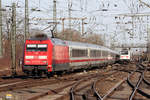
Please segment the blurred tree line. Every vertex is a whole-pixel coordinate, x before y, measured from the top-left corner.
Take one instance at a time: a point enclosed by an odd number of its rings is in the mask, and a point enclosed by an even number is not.
[[[82,36],[80,32],[74,29],[67,29],[63,32],[59,32],[55,34],[55,37],[63,40],[75,41],[80,42],[89,43],[93,44],[104,45],[104,42],[101,35],[99,34],[95,34],[91,32],[89,33],[87,33],[83,35]],[[10,39],[11,33],[11,23],[12,25],[11,18],[11,11],[7,11],[3,13],[3,38],[2,36],[3,44],[3,49],[4,57],[6,57],[10,59],[11,49],[11,37]],[[17,53],[16,57],[20,58],[23,54],[24,38],[24,17],[23,17],[19,14],[17,14],[16,25],[16,51]],[[48,36],[51,36],[51,33],[46,33],[40,29],[36,28],[30,27],[30,36],[32,36],[36,34],[48,34]]]
[[[104,43],[104,42],[101,35],[99,34],[93,34],[95,33],[89,34],[85,34],[84,36],[82,35],[81,34],[79,31],[71,29],[72,30],[69,29],[67,29],[63,32],[61,32],[57,33],[55,37],[63,40],[75,41],[80,42],[89,43],[93,44],[102,45],[103,47]]]

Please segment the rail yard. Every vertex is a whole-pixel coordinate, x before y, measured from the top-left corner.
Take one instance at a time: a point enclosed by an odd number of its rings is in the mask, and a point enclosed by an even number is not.
[[[150,0],[0,0],[0,100],[150,100],[150,24],[150,15],[149,11],[150,5]]]
[[[137,100],[135,99],[147,100],[150,98],[149,91],[150,93],[149,87],[150,79],[149,72],[149,68],[147,64],[139,64],[135,65],[134,63],[130,63],[126,65],[120,64],[114,64],[110,66],[110,65],[105,68],[99,69],[96,68],[91,70],[77,72],[69,73],[62,75],[56,75],[52,77],[49,79],[45,77],[37,77],[35,78],[21,75],[14,78],[10,77],[2,77],[0,81],[0,96],[1,98],[5,98],[9,95],[11,95],[10,99],[15,100],[84,100],[98,100],[96,99],[103,100],[118,100],[116,99],[123,100],[131,99]]]

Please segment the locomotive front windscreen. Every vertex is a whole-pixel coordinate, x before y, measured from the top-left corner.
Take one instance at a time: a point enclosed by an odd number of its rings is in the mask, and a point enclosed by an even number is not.
[[[120,54],[124,55],[128,55],[128,50],[125,50],[120,52],[122,53]]]
[[[27,44],[26,49],[26,51],[45,51],[46,53],[47,49],[47,44]]]

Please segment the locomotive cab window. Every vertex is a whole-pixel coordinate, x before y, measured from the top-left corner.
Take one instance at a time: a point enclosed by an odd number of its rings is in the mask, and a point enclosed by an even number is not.
[[[28,51],[36,51],[36,44],[27,44],[26,49]]]
[[[128,53],[128,51],[121,51],[122,56],[123,55],[127,55]]]
[[[47,51],[47,44],[27,44],[26,49],[26,51]]]
[[[47,51],[47,44],[38,44],[37,47],[38,51]]]

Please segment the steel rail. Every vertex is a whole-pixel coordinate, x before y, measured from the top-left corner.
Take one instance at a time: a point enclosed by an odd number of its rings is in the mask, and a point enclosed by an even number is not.
[[[145,68],[145,66],[140,63],[136,64],[136,65],[140,70],[144,70]]]
[[[72,85],[76,83],[73,82],[71,83],[59,88],[57,88],[52,91],[53,90],[50,90],[46,92],[40,94],[32,97],[26,100],[36,100],[45,96],[50,95],[55,93],[53,92],[54,91],[57,92],[55,91],[60,92],[65,88],[72,86]]]
[[[70,100],[75,100],[75,91],[74,91],[77,86],[82,82],[88,79],[88,78],[84,79],[83,79],[74,84],[70,90]],[[90,78],[92,78],[91,76]]]
[[[146,97],[150,99],[150,95],[146,93],[140,89],[137,89],[137,92]]]
[[[146,93],[140,89],[136,90],[142,95],[148,98],[150,98],[150,94]],[[142,75],[143,79],[144,80],[142,80],[145,84],[150,85],[150,82],[146,80],[144,76],[145,76],[145,73],[144,72],[146,72],[147,70],[146,66],[145,69],[146,67],[145,71],[143,72],[143,76]]]
[[[73,95],[75,95],[74,88],[76,88],[80,83],[81,82],[86,80],[88,79],[83,79],[74,84],[70,90],[70,100],[75,100],[75,96]]]
[[[134,89],[131,94],[129,98],[129,100],[133,100],[134,97],[136,92],[138,91],[136,90],[140,87],[139,86],[141,83],[143,79],[143,75],[145,74],[141,73],[140,77],[135,87],[134,88]],[[128,79],[129,81],[129,78]]]
[[[95,78],[96,76],[99,77],[103,77],[103,78],[107,76],[102,76],[105,74],[101,75],[97,75],[93,77],[94,76],[88,77],[79,81],[75,84],[74,84],[70,90],[70,94],[69,92],[70,96],[70,100],[75,100],[75,93],[74,88],[76,88],[80,83],[81,82],[86,80],[90,78]],[[105,75],[112,75],[110,74],[117,72],[115,71],[116,72],[112,72],[108,74]],[[109,71],[108,70],[108,72],[109,72]]]
[[[144,78],[146,77],[143,77],[144,84],[145,83],[148,85],[150,85],[150,82],[149,81]]]
[[[123,83],[128,80],[128,79],[133,73],[137,71],[136,69],[135,71],[128,74],[128,77],[125,78],[118,83],[110,90],[109,90],[107,94],[102,97],[101,95],[100,97],[100,95],[96,89],[96,83],[98,80],[93,83],[93,87],[94,93],[96,96],[98,100],[105,100],[108,96],[114,92],[116,88],[117,88]]]
[[[103,100],[107,98],[112,92],[124,82],[127,80],[127,77],[122,80],[116,85],[114,85],[116,86],[112,88],[106,95],[102,97],[98,92],[96,89],[96,82],[99,80],[94,81],[92,85],[92,88],[94,92],[94,94],[97,98],[99,100]],[[70,100],[75,100],[74,94],[75,96],[74,88],[81,82],[79,82],[73,86],[70,90]],[[137,68],[136,71],[130,72],[131,75],[132,73],[137,71]]]
[[[130,86],[135,90],[135,88],[137,92],[144,96],[148,98],[150,98],[150,95],[147,93],[146,93],[142,90],[138,88],[136,88],[130,81],[128,76],[128,80],[127,81]],[[144,80],[144,72],[147,70],[143,70],[145,71],[141,72],[141,75],[140,77],[143,79],[140,81],[144,81],[146,83],[148,81]],[[140,71],[138,71],[136,72],[140,72]],[[130,100],[132,100],[131,98]],[[137,85],[136,84],[136,86],[137,86]],[[132,91],[132,93],[133,93],[133,92]]]
[[[97,76],[97,75],[98,74],[95,74],[89,77],[86,76],[84,79],[79,78],[82,80],[79,80],[73,83],[71,86],[69,85],[71,87],[72,86],[72,88],[70,88],[70,91],[70,92],[64,95],[59,98],[58,99],[58,100],[62,100],[60,99],[66,97],[64,96],[69,96],[70,94],[70,100],[74,100],[75,99],[74,96],[75,95],[74,88],[82,81],[84,81],[90,78]],[[43,93],[34,97],[29,99],[30,100],[35,100],[35,99],[43,97],[47,95],[51,95],[52,94],[51,91],[50,89],[50,91]],[[63,89],[61,88],[59,88],[54,91],[60,91]],[[103,75],[98,75],[98,76],[102,76]],[[64,88],[66,87],[62,87]],[[57,99],[56,98],[56,100],[57,100]]]
[[[147,83],[145,84],[150,85],[150,82],[147,80],[146,80],[144,76],[146,75],[143,75],[143,79],[144,83]],[[145,71],[147,71],[147,68],[145,66]],[[143,66],[144,66],[144,65],[143,64]],[[144,74],[145,74],[145,73],[144,72]]]
[[[94,94],[97,98],[99,100],[103,100],[103,99],[100,95],[96,89],[96,85],[97,81],[100,81],[98,80],[94,81],[96,82],[93,82],[92,88],[94,92]]]
[[[74,88],[75,88],[82,82],[88,79],[93,77],[92,75],[91,77],[87,77],[84,79],[82,79],[78,81],[71,87],[70,92],[70,100],[75,100],[75,93]],[[95,76],[95,75],[94,74],[94,76]]]
[[[103,100],[103,98],[98,92],[96,89],[96,83],[100,80],[95,80],[97,81],[94,81],[92,85],[92,89],[94,92],[94,94],[97,98],[97,100]]]
[[[122,80],[113,87],[106,95],[102,97],[101,95],[100,97],[100,95],[96,89],[95,86],[96,82],[94,82],[93,87],[94,93],[96,96],[98,100],[104,100],[117,88],[124,82],[127,80],[126,78]]]
[[[122,80],[113,87],[105,96],[104,95],[102,100],[106,99],[111,93],[115,91],[116,87],[117,88],[128,79],[126,78],[125,78]]]
[[[146,82],[149,86],[150,85],[150,81],[149,83],[148,81],[144,79],[144,73],[146,70],[145,71],[146,68],[147,67],[142,64],[138,64],[135,66],[138,66],[140,70],[137,69],[129,74],[128,73],[128,77],[121,81],[116,85],[114,86],[116,87],[114,87],[104,96],[103,97],[99,95],[101,94],[97,93],[99,92],[95,90],[97,89],[94,87],[96,87],[96,83],[98,80],[93,83],[93,87],[92,87],[94,91],[94,93],[96,96],[98,100],[104,100],[105,99],[118,87],[125,81],[127,81],[128,84],[134,89],[129,98],[129,100],[132,100],[136,92],[136,91],[144,96],[148,98],[150,98],[150,95],[144,92],[140,89],[139,90],[139,86],[143,80],[144,82],[145,80],[145,84]],[[141,74],[137,83],[135,87],[132,83],[131,83],[129,79],[134,72],[138,72],[141,73]]]
[[[127,78],[131,76],[134,72],[137,72],[136,71],[132,72],[128,75],[129,76],[125,78],[118,83],[110,90],[109,90],[107,94],[102,97],[101,95],[100,97],[100,95],[96,89],[96,85],[97,81],[100,81],[98,80],[93,83],[93,87],[92,87],[94,91],[94,93],[96,96],[98,100],[105,100],[111,93],[115,91],[115,89],[119,87],[123,82],[127,81]]]

